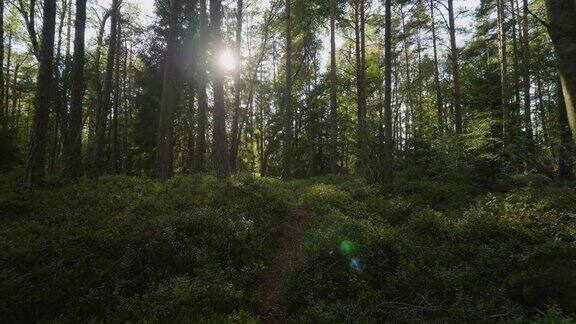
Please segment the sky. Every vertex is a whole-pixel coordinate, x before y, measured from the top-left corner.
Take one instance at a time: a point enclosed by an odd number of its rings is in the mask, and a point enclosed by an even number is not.
[[[140,19],[145,24],[149,24],[154,20],[155,12],[154,0],[124,0],[128,3],[138,5],[142,11]],[[478,6],[481,0],[456,0],[455,3],[456,11],[459,11],[459,9],[472,10]],[[473,17],[470,16],[466,17],[457,17],[457,24],[459,28],[466,28],[471,29],[474,22]],[[329,37],[321,37],[324,42],[324,50],[321,55],[322,66],[326,66],[329,58],[328,52],[329,48]],[[101,0],[98,2],[106,7],[110,7],[111,0]],[[337,42],[337,46],[343,43],[343,39],[338,36]],[[465,41],[468,37],[460,37],[459,40],[461,42]],[[261,0],[261,2],[268,2],[268,0]],[[233,1],[224,1],[228,3],[233,3]]]

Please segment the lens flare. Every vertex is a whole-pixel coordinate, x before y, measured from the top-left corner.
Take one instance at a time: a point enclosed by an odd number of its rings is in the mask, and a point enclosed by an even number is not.
[[[347,255],[351,254],[354,250],[355,249],[355,245],[352,241],[348,240],[345,240],[341,242],[340,246],[340,250],[343,255]]]
[[[352,259],[350,263],[350,266],[353,271],[360,272],[362,271],[362,265],[360,261],[361,260],[356,259]]]
[[[220,54],[219,59],[219,64],[222,69],[227,72],[235,69],[237,63],[235,55],[233,54],[231,50],[227,49],[226,49]]]

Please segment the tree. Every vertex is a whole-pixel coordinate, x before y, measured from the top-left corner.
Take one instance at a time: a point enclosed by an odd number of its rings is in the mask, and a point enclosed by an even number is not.
[[[72,91],[70,113],[68,131],[64,146],[64,175],[71,178],[78,178],[81,174],[81,140],[83,117],[83,101],[85,86],[84,72],[85,58],[85,47],[86,11],[86,0],[76,0],[76,12],[73,63]]]
[[[174,147],[173,138],[174,117],[175,111],[179,103],[179,85],[176,66],[176,62],[178,17],[180,13],[181,5],[179,0],[170,0],[169,26],[164,67],[163,88],[162,92],[159,119],[155,166],[154,175],[160,179],[168,179],[172,177],[173,173]]]
[[[292,178],[292,148],[293,124],[292,97],[292,40],[291,7],[291,0],[285,0],[285,21],[286,44],[285,80],[284,99],[283,130],[283,137],[282,178],[286,180]]]
[[[336,0],[330,0],[329,4],[330,26],[330,128],[330,163],[330,171],[334,174],[337,170],[338,148],[338,117],[337,94],[336,47],[335,32]]]
[[[462,128],[461,95],[461,77],[460,72],[459,51],[456,40],[456,30],[453,0],[448,0],[448,7],[450,43],[450,55],[452,66],[453,90],[453,105],[454,115],[455,131],[457,135],[462,134],[463,129]]]
[[[52,88],[54,55],[54,39],[56,16],[56,0],[45,0],[43,6],[43,16],[42,39],[40,47],[40,62],[37,83],[37,100],[34,112],[34,119],[28,149],[28,155],[22,185],[27,189],[34,185],[41,183],[44,177],[45,167],[46,147],[48,126],[50,114],[50,105],[53,99]]]
[[[394,146],[392,124],[392,36],[392,22],[391,14],[392,16],[391,0],[385,0],[385,54],[384,52],[385,60],[385,91],[384,114],[385,144],[384,177],[384,182],[389,183],[393,183],[394,172]]]
[[[508,59],[506,29],[504,2],[504,0],[497,0],[497,19],[498,27],[499,45],[500,67],[501,97],[502,121],[502,135],[505,149],[511,135],[510,100],[509,96]]]
[[[108,116],[111,108],[111,93],[113,84],[112,80],[114,72],[114,66],[116,54],[116,46],[118,26],[120,18],[120,12],[121,0],[112,0],[110,35],[107,57],[107,62],[106,71],[103,88],[101,96],[100,104],[97,108],[96,126],[95,137],[91,154],[89,176],[92,178],[98,178],[102,172],[104,142],[106,133]]]
[[[198,56],[197,82],[198,86],[197,90],[198,94],[198,109],[196,139],[194,157],[192,170],[197,173],[205,171],[206,137],[207,114],[208,108],[206,86],[207,88],[207,78],[205,66],[208,47],[208,25],[206,0],[199,0],[199,25]]]
[[[574,58],[576,57],[576,3],[570,0],[566,1],[548,0],[546,2],[549,18],[548,30],[554,46],[556,55],[558,62],[558,67],[565,104],[567,116],[574,139],[576,140],[576,62]]]
[[[234,86],[234,99],[232,129],[230,155],[230,165],[232,173],[237,171],[237,163],[239,143],[240,139],[239,122],[240,116],[241,94],[241,47],[243,20],[243,0],[237,0],[236,17],[236,47],[235,49],[236,63]]]
[[[223,49],[221,37],[221,25],[222,15],[221,0],[210,0],[211,33],[213,46],[211,53],[212,57],[212,70],[214,102],[213,132],[212,158],[216,175],[220,179],[228,178],[230,173],[229,166],[226,133],[226,110],[224,98],[223,78],[222,71],[217,64],[219,56]]]

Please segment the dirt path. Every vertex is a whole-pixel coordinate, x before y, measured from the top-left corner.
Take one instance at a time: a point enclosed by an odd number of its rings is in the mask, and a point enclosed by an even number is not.
[[[294,261],[300,250],[304,239],[304,224],[306,217],[306,212],[301,206],[297,205],[292,208],[292,218],[286,226],[284,230],[282,240],[279,248],[272,256],[272,261],[265,275],[260,291],[261,312],[264,323],[270,323],[287,322],[287,317],[286,302],[283,295],[283,288],[291,273],[294,267]]]

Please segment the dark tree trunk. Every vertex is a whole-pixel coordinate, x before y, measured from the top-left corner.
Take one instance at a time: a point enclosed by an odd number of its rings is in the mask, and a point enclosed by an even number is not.
[[[338,148],[338,123],[337,90],[336,52],[335,35],[335,15],[336,7],[335,0],[330,0],[330,35],[331,39],[330,42],[331,46],[330,57],[330,158],[329,165],[331,173],[337,173]]]
[[[434,68],[434,80],[436,95],[436,105],[438,124],[438,128],[441,133],[445,130],[444,118],[443,101],[441,86],[440,84],[439,65],[437,43],[437,38],[436,23],[434,11],[434,0],[430,0],[430,8],[431,26],[433,46]]]
[[[4,74],[4,16],[4,1],[0,1],[0,103],[4,102],[4,93],[5,89]],[[4,116],[0,115],[0,123],[2,117],[6,117],[8,114],[4,114]],[[0,114],[4,112],[4,109],[0,109]]]
[[[50,115],[50,107],[53,97],[51,92],[53,76],[54,50],[54,41],[56,14],[56,0],[45,0],[43,7],[43,16],[42,39],[40,50],[40,58],[39,71],[37,85],[37,102],[34,113],[34,118],[28,150],[28,155],[22,184],[24,188],[29,188],[33,185],[38,184],[43,180],[45,169],[45,163],[47,134]]]
[[[462,134],[463,128],[461,106],[461,86],[460,73],[459,50],[456,41],[456,30],[453,0],[448,0],[449,27],[451,56],[452,66],[453,88],[453,107],[455,130],[456,134]]]
[[[558,82],[558,102],[557,106],[558,122],[558,129],[560,136],[560,140],[558,162],[559,162],[558,173],[559,178],[563,180],[574,180],[574,143],[572,139],[573,134],[572,133],[568,121],[566,110],[565,108],[566,104],[563,91],[560,82]]]
[[[85,40],[86,18],[86,6],[87,0],[76,0],[76,7],[75,30],[72,78],[71,103],[68,131],[64,146],[64,176],[71,178],[78,178],[81,174],[81,138],[83,118],[83,101],[85,86],[84,74],[85,56]]]
[[[97,110],[96,132],[91,154],[91,164],[89,174],[92,179],[99,177],[102,172],[103,156],[103,150],[105,143],[105,139],[107,128],[108,117],[111,106],[111,92],[113,84],[113,80],[116,52],[116,47],[117,31],[120,13],[120,8],[121,0],[112,0],[111,28],[107,59],[107,65],[100,105]]]
[[[384,109],[384,114],[385,148],[384,153],[385,157],[384,172],[384,183],[392,183],[394,176],[394,148],[392,118],[392,36],[392,30],[391,17],[392,13],[391,4],[391,0],[386,0],[385,5],[386,14],[385,21],[385,63],[385,86]]]
[[[213,124],[213,141],[212,158],[216,175],[220,179],[228,178],[230,173],[229,166],[229,158],[227,146],[226,123],[226,109],[224,97],[223,76],[221,69],[218,65],[218,55],[223,51],[223,46],[221,36],[221,29],[222,15],[221,0],[210,0],[211,35],[213,48],[211,54],[213,85],[214,105]]]
[[[561,84],[564,96],[567,117],[573,136],[576,140],[576,45],[576,5],[575,1],[569,0],[562,1],[558,0],[546,0],[549,18],[549,33],[553,42],[558,62]]]
[[[235,90],[234,97],[234,107],[232,125],[231,143],[230,152],[230,165],[231,171],[235,173],[237,170],[237,163],[240,138],[239,133],[239,126],[241,98],[241,45],[243,21],[243,0],[237,0],[236,27],[236,51],[235,51],[237,63],[235,72],[234,89]]]
[[[292,147],[293,125],[292,96],[292,35],[291,0],[285,0],[285,17],[286,39],[286,49],[285,84],[284,99],[283,134],[283,157],[282,178],[286,180],[292,178]]]
[[[510,116],[510,108],[508,68],[508,58],[506,36],[505,17],[504,0],[497,0],[497,11],[499,43],[500,69],[501,95],[502,123],[502,136],[505,149],[510,139],[511,131],[510,127],[511,123]]]
[[[166,55],[164,65],[163,89],[162,92],[159,119],[155,166],[154,173],[156,177],[163,180],[171,178],[173,175],[174,150],[173,143],[174,114],[178,104],[179,88],[176,65],[177,37],[178,19],[181,5],[179,0],[171,0],[170,5],[169,32],[168,30]]]
[[[531,87],[531,71],[530,67],[531,61],[529,34],[528,4],[528,0],[523,0],[523,6],[522,33],[523,45],[522,47],[523,51],[522,55],[523,59],[523,80],[524,102],[524,122],[527,142],[529,150],[534,150],[534,145],[533,130],[531,118],[531,95],[530,91]]]
[[[207,98],[207,77],[206,68],[207,58],[208,40],[207,36],[208,32],[208,25],[206,0],[199,0],[199,7],[200,12],[199,17],[199,43],[197,79],[198,83],[198,112],[195,151],[192,171],[196,173],[205,172],[205,158],[207,145],[206,140],[207,113],[208,109]]]
[[[358,154],[357,173],[364,177],[368,176],[368,160],[366,118],[366,100],[365,77],[365,50],[364,43],[365,39],[364,26],[364,0],[359,0],[355,5],[355,23],[356,75],[357,99],[357,146]]]

